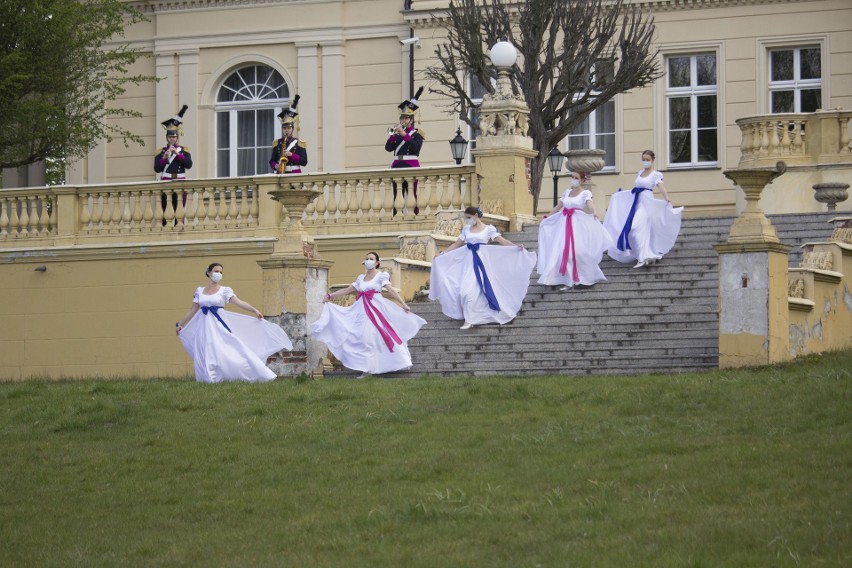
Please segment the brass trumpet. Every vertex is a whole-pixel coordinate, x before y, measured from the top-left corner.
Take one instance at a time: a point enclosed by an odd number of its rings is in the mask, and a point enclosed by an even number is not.
[[[388,134],[394,134],[396,130],[400,128],[404,130],[404,126],[401,124],[396,124],[388,128]]]

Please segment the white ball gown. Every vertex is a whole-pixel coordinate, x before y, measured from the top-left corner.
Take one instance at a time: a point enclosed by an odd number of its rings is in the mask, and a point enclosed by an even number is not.
[[[571,197],[568,189],[561,199],[563,210],[543,220],[539,226],[537,271],[540,275],[538,284],[572,286],[576,284],[590,285],[607,280],[599,266],[604,252],[613,244],[612,238],[603,226],[594,216],[583,211],[588,201],[593,198],[590,190],[582,190],[577,196]]]
[[[292,350],[292,343],[288,336],[278,325],[256,317],[226,311],[223,306],[235,295],[231,287],[222,287],[211,296],[203,293],[203,287],[198,287],[192,300],[201,308],[178,334],[181,343],[194,362],[196,381],[206,383],[214,383],[239,380],[253,382],[263,382],[275,379],[277,375],[264,364],[269,356],[282,350]]]
[[[657,260],[670,251],[674,245],[680,229],[683,207],[674,208],[663,200],[655,199],[653,195],[653,188],[663,180],[663,174],[655,170],[643,178],[640,170],[635,182],[636,187],[630,191],[618,191],[612,195],[604,220],[604,225],[615,243],[608,250],[608,255],[616,261],[626,263],[638,260],[642,261]],[[631,219],[631,210],[634,214]]]
[[[311,336],[326,344],[335,357],[348,368],[372,374],[380,374],[409,368],[413,365],[407,344],[427,322],[416,314],[405,311],[395,303],[382,297],[381,291],[385,285],[389,285],[389,275],[385,272],[378,272],[371,280],[365,281],[365,275],[360,275],[352,285],[358,291],[358,299],[351,305],[345,308],[329,302],[325,303],[319,319],[311,325]]]
[[[490,245],[486,244],[501,235],[493,225],[486,225],[484,230],[477,233],[470,231],[470,227],[465,226],[459,237],[466,245],[440,255],[432,261],[429,298],[440,302],[444,314],[452,319],[463,320],[473,325],[492,323],[504,324],[514,319],[519,311],[526,295],[532,270],[536,263],[536,254],[514,246]],[[477,266],[484,269],[484,273]]]

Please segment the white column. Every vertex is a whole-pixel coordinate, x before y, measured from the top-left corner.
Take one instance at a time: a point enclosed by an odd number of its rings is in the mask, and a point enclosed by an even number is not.
[[[307,141],[308,159],[308,166],[305,171],[315,171],[324,169],[324,160],[320,151],[319,128],[319,87],[318,50],[316,42],[309,43],[296,43],[298,62],[296,92],[291,93],[291,97],[298,93],[301,97],[298,108],[298,136]]]
[[[177,88],[177,69],[175,63],[175,57],[173,53],[164,53],[155,55],[155,64],[156,76],[159,80],[155,86],[156,99],[155,130],[156,134],[152,154],[165,144],[165,132],[160,123],[174,116],[179,109],[176,105],[175,96]],[[154,180],[153,162],[152,158],[151,180]]]
[[[322,129],[323,171],[340,171],[345,169],[344,100],[344,41],[322,44]]]
[[[199,153],[198,155],[199,125],[202,117],[198,115],[198,89],[197,84],[199,55],[197,50],[178,52],[178,105],[171,113],[176,113],[183,104],[188,104],[188,108],[182,128],[184,134],[181,138],[181,145],[189,147],[193,157],[193,167],[187,171],[187,178],[213,177],[212,164],[206,163],[198,163]]]
[[[410,57],[410,47],[407,45],[401,45],[401,88],[399,101],[408,100],[414,93],[410,91],[411,80]]]

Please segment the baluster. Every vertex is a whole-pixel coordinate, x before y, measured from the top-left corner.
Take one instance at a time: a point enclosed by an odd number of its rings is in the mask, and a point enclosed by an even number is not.
[[[215,186],[206,191],[207,203],[207,207],[205,223],[205,228],[212,228],[216,226],[216,215],[215,192]]]
[[[0,238],[4,239],[8,238],[9,218],[7,213],[7,209],[9,205],[9,200],[5,198],[0,197]]]
[[[162,206],[162,197],[164,193],[163,191],[158,189],[152,191],[153,222],[152,231],[162,231],[164,227],[164,212]]]
[[[106,217],[108,208],[107,195],[98,193],[93,194],[92,219],[92,231],[98,233],[102,232],[105,224],[104,220]]]
[[[177,190],[177,201],[175,211],[175,226],[176,230],[182,231],[185,225],[186,213],[186,209],[184,203],[188,196],[186,189],[182,188]]]
[[[791,142],[789,133],[792,126],[792,122],[787,120],[782,120],[781,123],[782,127],[782,131],[780,143],[780,153],[783,155],[788,155],[790,152],[790,148]]]
[[[773,120],[770,124],[771,131],[770,136],[770,156],[777,156],[780,152],[780,146],[781,142],[778,133],[780,127],[778,121]],[[783,124],[783,120],[782,122],[780,124]]]
[[[759,153],[762,157],[768,154],[769,142],[768,123],[762,121],[759,125],[760,139],[760,144]]]
[[[316,217],[315,222],[318,224],[325,222],[325,214],[327,210],[326,201],[326,190],[325,186],[319,188],[320,192],[315,201],[315,209]]]
[[[40,215],[38,209],[39,201],[37,196],[27,196],[28,207],[29,211],[28,234],[34,237],[39,235],[39,221]]]
[[[142,192],[127,193],[132,200],[131,229],[133,232],[137,232],[141,231],[141,223],[143,216],[143,205],[142,200],[143,196]]]
[[[27,197],[22,196],[18,198],[21,205],[21,210],[19,218],[20,228],[20,234],[25,237],[29,236],[29,217],[28,204]]]
[[[232,227],[237,225],[237,212],[236,189],[233,187],[228,190],[228,200],[227,223],[227,227]]]
[[[258,224],[259,207],[258,198],[258,186],[253,186],[252,191],[250,205],[250,214],[254,225]]]
[[[426,202],[430,215],[433,215],[437,212],[439,203],[438,202],[438,189],[439,185],[438,180],[431,180],[429,187],[429,195],[427,203]],[[442,184],[443,186],[443,180],[441,180]]]
[[[132,218],[132,213],[130,207],[130,192],[128,191],[118,194],[123,197],[123,204],[121,210],[121,224],[120,226],[121,232],[129,232],[130,228],[130,222]]]
[[[458,183],[464,185],[470,195],[470,205],[478,207],[480,204],[480,200],[481,194],[479,190],[479,183],[475,188],[471,182],[470,184],[470,179],[471,175],[466,176],[460,176]]]
[[[412,178],[409,182],[409,190],[406,194],[403,201],[405,209],[403,219],[412,220],[416,218],[414,211],[415,207],[414,191],[413,190],[414,181]],[[402,194],[401,187],[401,183],[398,183],[399,193]],[[398,206],[398,212],[403,213],[403,209]]]
[[[165,225],[163,225],[163,230],[169,231],[173,231],[174,229],[175,211],[172,200],[172,190],[166,190],[165,194],[166,196],[166,204],[165,209],[163,215],[163,220],[165,221]]]
[[[336,214],[338,210],[337,189],[337,184],[331,182],[328,187],[329,191],[328,216],[327,222],[331,224],[337,223],[337,218]]]
[[[92,217],[90,210],[89,199],[91,194],[84,192],[79,194],[80,208],[80,222],[81,230],[86,232],[90,231],[90,224]]]
[[[48,195],[43,195],[39,197],[41,212],[39,220],[40,229],[39,234],[46,237],[50,232],[50,226],[49,209],[51,209]]]
[[[58,199],[52,198],[49,209],[49,221],[50,229],[49,234],[54,235],[57,233],[58,217]]]
[[[221,228],[222,227],[226,226],[228,208],[227,207],[225,188],[222,187],[217,190],[218,196],[217,227]]]
[[[448,183],[444,183],[442,189],[442,194],[440,200],[441,210],[445,210],[449,209],[452,205],[451,187]]]
[[[243,186],[240,191],[240,202],[239,215],[240,221],[239,226],[248,226],[248,216],[249,212],[248,201],[248,186]]]
[[[794,120],[794,135],[792,140],[792,144],[793,152],[800,155],[804,152],[804,127],[805,121],[801,120]]]
[[[370,192],[370,188],[369,179],[360,180],[361,190],[361,198],[359,206],[359,221],[363,222],[369,219],[372,220],[372,213],[371,208],[372,202]]]
[[[118,232],[122,213],[120,206],[120,194],[114,191],[109,193],[112,206],[111,209],[111,213],[109,221],[109,232],[113,233]]]
[[[10,225],[11,233],[14,238],[20,238],[20,218],[18,212],[18,197],[12,197],[10,204]]]
[[[369,215],[369,220],[376,221],[382,219],[383,194],[381,190],[381,180],[373,178],[368,180],[370,188],[371,205]]]
[[[185,218],[184,225],[185,229],[194,229],[197,223],[198,203],[200,196],[197,188],[193,188],[188,192],[187,199],[187,203],[185,213]]]
[[[141,228],[146,231],[152,231],[152,221],[154,218],[154,210],[152,206],[152,190],[143,190],[142,192],[143,206],[142,220],[143,222]]]
[[[741,130],[741,155],[744,157],[748,157],[750,153],[751,149],[751,137],[752,125],[746,124]]]

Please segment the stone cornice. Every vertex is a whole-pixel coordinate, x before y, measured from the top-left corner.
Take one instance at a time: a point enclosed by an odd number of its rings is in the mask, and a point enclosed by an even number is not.
[[[814,1],[818,0],[633,0],[632,6],[655,13],[704,9],[714,9],[747,6],[754,6],[776,4],[785,4]],[[415,9],[403,12],[404,19],[413,27],[427,27],[440,26],[447,16],[446,9]]]
[[[0,264],[60,262],[87,260],[111,260],[135,258],[167,258],[196,256],[206,254],[271,254],[275,238],[245,238],[241,239],[223,239],[207,240],[108,244],[35,247],[0,250]]]
[[[211,9],[258,7],[264,6],[310,4],[338,2],[340,0],[132,0],[127,4],[143,13],[157,13],[179,11],[194,11]]]

